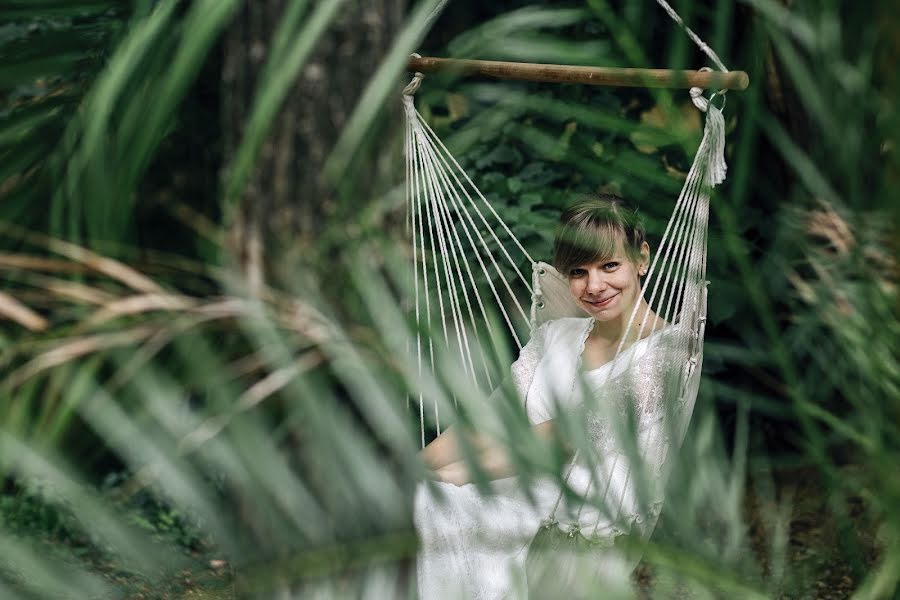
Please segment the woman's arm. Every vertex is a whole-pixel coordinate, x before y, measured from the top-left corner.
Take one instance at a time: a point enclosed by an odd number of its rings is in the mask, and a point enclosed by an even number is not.
[[[436,471],[462,459],[462,453],[460,445],[460,429],[455,426],[449,427],[418,453],[428,469]],[[485,435],[470,431],[464,433],[469,444],[473,446],[476,452],[480,454],[487,451],[496,446],[495,442]]]
[[[521,350],[518,359],[509,367],[512,382],[523,401],[533,378],[535,369],[544,352],[545,341],[550,322],[545,322],[533,332],[531,339]],[[463,456],[461,452],[458,427],[450,427],[418,453],[428,468],[437,472],[454,464],[462,462]],[[504,472],[499,466],[502,460],[498,455],[502,448],[490,437],[466,430],[466,440],[474,449],[478,455],[485,455],[485,459],[498,466],[497,473]],[[461,481],[464,464],[460,464],[445,472],[449,474],[452,470],[454,481]],[[549,426],[538,425],[536,431],[549,430]],[[503,393],[503,384],[493,394]]]
[[[515,474],[514,466],[505,448],[493,441],[478,452],[477,460],[480,467],[490,480],[501,479]],[[466,461],[458,459],[435,468],[436,475],[440,481],[460,486],[472,482],[472,474]],[[533,433],[540,438],[549,441],[554,440],[553,420],[548,420],[531,427]]]

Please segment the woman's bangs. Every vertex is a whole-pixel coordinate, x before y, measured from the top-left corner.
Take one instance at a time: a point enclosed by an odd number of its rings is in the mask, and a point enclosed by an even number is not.
[[[616,255],[618,251],[624,247],[624,234],[621,229],[608,221],[604,221],[595,225],[593,228],[586,228],[581,232],[584,237],[583,245],[586,252],[592,255],[586,262],[605,261],[611,259]]]
[[[619,228],[608,222],[595,223],[588,223],[576,228],[569,228],[568,235],[564,234],[560,240],[560,265],[566,272],[578,266],[613,258],[624,245],[624,234]]]

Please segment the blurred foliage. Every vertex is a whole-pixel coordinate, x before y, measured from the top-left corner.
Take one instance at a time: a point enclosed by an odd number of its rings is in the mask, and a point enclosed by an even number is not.
[[[537,454],[513,407],[483,408],[449,356],[434,377],[420,377],[405,344],[410,318],[400,310],[405,283],[399,233],[401,193],[369,198],[367,182],[348,175],[332,182],[345,220],[322,225],[322,247],[302,247],[276,267],[281,282],[254,296],[222,256],[228,211],[244,171],[254,160],[290,83],[338,12],[338,2],[295,3],[261,81],[238,167],[221,163],[217,113],[220,68],[217,44],[239,3],[235,1],[5,1],[0,8],[0,262],[4,277],[0,334],[0,463],[6,486],[0,497],[0,597],[114,597],[131,582],[163,582],[212,555],[235,569],[219,576],[244,596],[311,593],[344,597],[359,587],[372,597],[408,595],[414,582],[411,492],[424,473],[415,456],[418,425],[402,398],[434,397],[448,413],[460,398],[464,418],[502,421],[500,429],[526,474],[555,468]],[[806,504],[791,494],[818,493],[823,501],[816,517],[835,526],[834,542],[810,550],[848,568],[855,599],[896,596],[900,574],[900,486],[894,472],[900,457],[900,403],[897,181],[899,23],[890,1],[866,3],[678,2],[676,8],[730,66],[750,72],[751,89],[727,95],[729,179],[713,200],[709,242],[710,322],[700,400],[659,532],[643,551],[657,573],[656,595],[752,593],[805,598],[824,574],[796,556],[796,518]],[[684,93],[455,80],[428,77],[417,97],[418,107],[535,258],[547,258],[558,211],[578,192],[605,187],[636,201],[653,240],[662,231],[700,136],[701,122]],[[653,3],[588,1],[549,6],[524,2],[451,2],[422,43],[422,53],[543,62],[698,68],[704,59]],[[367,99],[329,164],[379,163],[399,145],[402,131],[384,135],[380,97],[401,84],[400,64],[408,46],[425,35],[431,3],[417,3],[386,67],[372,78]],[[42,551],[45,546],[97,547],[114,567],[75,552],[63,557]],[[815,475],[805,488],[792,476],[798,470]],[[111,494],[107,476],[128,473]],[[342,256],[323,254],[341,240]],[[400,164],[385,180],[399,181]]]

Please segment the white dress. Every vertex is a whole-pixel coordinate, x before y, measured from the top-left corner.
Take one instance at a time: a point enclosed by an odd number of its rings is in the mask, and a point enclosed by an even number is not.
[[[576,460],[567,483],[578,494],[592,493],[602,497],[601,507],[562,502],[555,514],[556,525],[566,531],[577,530],[590,539],[609,542],[639,526],[641,534],[650,535],[662,504],[663,469],[669,444],[665,418],[674,408],[665,401],[667,381],[681,373],[671,365],[683,363],[680,356],[673,357],[671,349],[681,347],[678,327],[667,327],[635,343],[614,361],[580,376],[582,350],[595,321],[591,318],[563,318],[546,323],[537,329],[511,368],[512,378],[532,426],[553,418],[561,411],[584,409],[584,390],[599,400],[594,406],[612,407],[616,414],[625,415],[630,408],[636,427],[639,453],[648,477],[639,478],[644,486],[649,480],[651,489],[637,490],[628,456],[635,455],[622,447],[611,428],[609,411],[586,411],[587,427],[598,457],[593,478],[589,469]],[[530,542],[556,505],[561,490],[557,479],[548,477],[532,482],[530,499],[515,477],[492,481],[493,496],[484,496],[471,484],[460,486],[429,481],[418,486],[414,504],[414,521],[421,543],[416,565],[420,597],[424,600],[451,598],[499,599],[528,597],[524,566]],[[608,564],[627,576],[637,562],[626,563]],[[638,496],[651,502],[638,503]]]

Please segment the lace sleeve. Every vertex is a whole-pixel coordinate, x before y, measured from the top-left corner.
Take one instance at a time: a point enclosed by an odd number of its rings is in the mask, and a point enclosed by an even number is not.
[[[511,378],[520,399],[523,403],[527,404],[528,392],[533,380],[538,365],[544,354],[549,322],[545,322],[536,329],[527,343],[521,350],[518,359],[512,363],[510,370]]]

